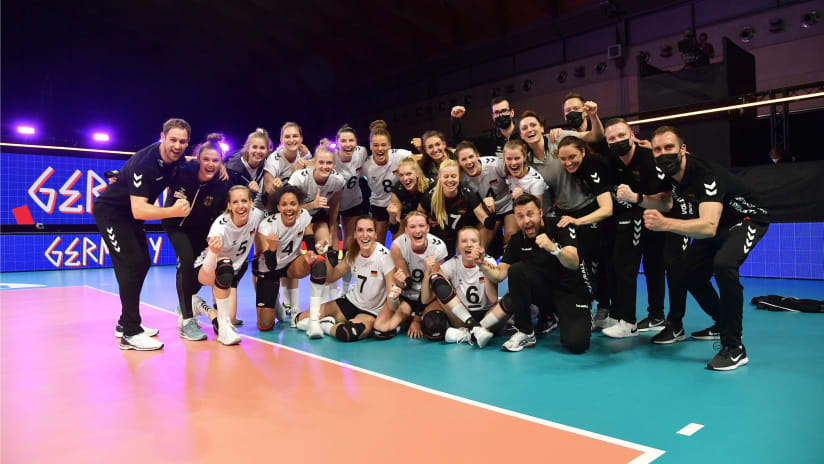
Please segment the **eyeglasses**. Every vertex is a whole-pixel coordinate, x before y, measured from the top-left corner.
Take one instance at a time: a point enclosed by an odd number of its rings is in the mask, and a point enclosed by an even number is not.
[[[506,114],[512,111],[511,108],[506,108],[508,109],[497,110],[499,111],[493,111],[493,116],[496,117]]]

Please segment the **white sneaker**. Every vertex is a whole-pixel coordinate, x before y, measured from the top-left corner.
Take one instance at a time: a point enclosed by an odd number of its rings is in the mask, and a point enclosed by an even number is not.
[[[596,320],[595,323],[598,328],[603,329],[604,329],[615,326],[619,321],[619,320],[612,318],[608,316],[608,317],[605,318],[600,320]]]
[[[221,343],[228,346],[231,345],[235,345],[240,343],[242,339],[235,331],[230,321],[227,318],[227,320],[219,322],[219,328],[217,340]]]
[[[469,330],[465,327],[457,328],[452,327],[448,327],[445,332],[444,339],[444,343],[469,343],[471,339],[471,335]]]
[[[298,314],[295,314],[292,320],[294,323],[294,328],[296,328],[301,331],[307,331],[309,328],[309,317],[305,317],[298,322],[295,322],[298,318]]]
[[[307,335],[310,339],[318,339],[323,338],[324,334],[319,321],[309,319],[309,325],[306,331]]]
[[[471,337],[480,349],[486,346],[494,335],[491,331],[481,326],[477,326],[471,330]]]
[[[277,302],[275,310],[276,310],[276,317],[278,322],[285,322],[286,320],[289,316],[289,311],[279,302]]]
[[[515,334],[512,335],[509,340],[502,345],[502,350],[509,352],[517,352],[522,350],[525,348],[532,348],[536,346],[536,338],[534,332],[528,334],[516,330]]]
[[[617,323],[602,330],[602,333],[607,336],[613,338],[625,338],[638,336],[637,325],[620,319]]]
[[[159,331],[158,329],[150,328],[145,326],[141,324],[141,328],[143,329],[143,333],[150,337],[158,336]],[[122,325],[118,324],[116,325],[115,336],[117,338],[121,338],[123,335],[123,330]]]
[[[324,334],[331,335],[331,329],[337,322],[333,316],[327,316],[322,318],[318,321]]]
[[[132,349],[141,351],[158,350],[163,348],[164,344],[156,339],[152,338],[146,334],[146,331],[130,337],[126,336],[122,336],[119,344],[120,350],[128,350]]]
[[[207,304],[205,300],[201,297],[196,294],[192,296],[192,302],[193,316],[196,317],[199,315],[206,315],[208,318],[208,312],[214,310],[211,306]]]
[[[300,311],[299,307],[294,307],[288,304],[284,304],[283,307],[287,314],[290,320],[290,327],[295,328],[297,327],[297,318],[301,311]]]

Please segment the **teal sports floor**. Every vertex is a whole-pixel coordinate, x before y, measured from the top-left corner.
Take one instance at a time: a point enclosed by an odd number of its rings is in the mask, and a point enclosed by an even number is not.
[[[382,343],[372,339],[347,345],[329,337],[310,342],[303,333],[279,323],[273,332],[260,333],[255,326],[254,298],[248,273],[239,286],[239,317],[246,322],[238,331],[243,335],[285,345],[425,387],[519,413],[663,450],[656,463],[736,462],[747,463],[824,463],[824,338],[824,314],[779,313],[758,310],[747,303],[754,296],[769,294],[824,299],[824,281],[745,278],[744,340],[751,363],[733,372],[710,372],[703,367],[716,352],[712,342],[690,340],[665,347],[649,343],[651,333],[624,340],[608,339],[594,332],[590,351],[578,357],[562,351],[556,331],[540,339],[535,349],[508,354],[498,349],[506,339],[498,336],[483,350],[465,345],[449,345],[400,337]],[[112,269],[0,273],[0,298],[24,284],[53,287],[82,285],[117,293],[117,286]],[[176,302],[173,266],[152,267],[142,293],[141,301],[173,312]],[[690,296],[685,324],[687,332],[705,328],[712,323]],[[537,443],[482,443],[478,446],[528,446],[535,450],[535,462],[553,462],[552,451]],[[646,298],[644,278],[639,276],[638,316],[644,317]],[[116,350],[116,340],[110,332],[78,334],[78,344],[85,337],[111,338],[111,349]],[[689,437],[676,433],[691,422],[704,426]],[[113,330],[120,309],[106,306],[98,310],[110,313]],[[302,309],[308,308],[308,284],[301,282]],[[175,317],[170,314],[161,331],[175,331]],[[217,343],[204,322],[210,340],[206,343]],[[65,311],[71,311],[72,301],[65,301]],[[494,437],[494,429],[480,434]],[[210,300],[205,290],[200,293]]]

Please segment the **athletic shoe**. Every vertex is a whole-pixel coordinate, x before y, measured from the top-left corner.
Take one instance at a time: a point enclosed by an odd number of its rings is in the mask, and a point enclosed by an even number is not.
[[[183,325],[183,320],[181,308],[178,304],[175,309],[175,314],[177,317],[177,325],[178,329],[181,329]]]
[[[289,312],[279,301],[278,303],[277,301],[275,311],[276,309],[276,317],[279,323],[280,322],[285,322],[286,320],[289,316]]]
[[[180,337],[187,340],[196,341],[206,340],[207,338],[206,334],[202,330],[194,318],[184,319],[179,329],[179,333]]]
[[[296,311],[291,305],[287,304],[282,304],[283,307],[290,320],[290,327],[296,328],[297,321],[297,317],[300,313],[299,309]]]
[[[712,326],[707,328],[700,331],[692,332],[691,334],[691,338],[699,340],[720,340],[720,331],[717,325]]]
[[[723,347],[717,355],[707,363],[707,369],[722,371],[733,370],[748,363],[748,359],[745,347],[742,345],[734,347]]]
[[[479,325],[475,327],[470,331],[471,335],[470,343],[474,342],[480,349],[486,346],[494,335],[491,331]]]
[[[538,334],[547,334],[558,327],[558,322],[554,316],[550,316],[545,318],[539,318],[539,320],[535,327],[535,332]]]
[[[150,337],[157,336],[160,330],[147,327],[141,324],[141,328],[143,329],[143,333]],[[122,325],[118,324],[116,325],[115,336],[117,339],[123,337],[123,330]]]
[[[338,323],[333,316],[327,316],[322,318],[318,321],[320,325],[323,332],[328,335],[331,335],[331,328]]]
[[[243,320],[237,319],[235,319],[232,324],[235,328],[237,327],[241,327],[243,324]]]
[[[517,352],[522,350],[525,348],[532,348],[536,346],[536,338],[534,332],[529,334],[517,330],[514,335],[502,345],[502,350],[508,352]]]
[[[218,335],[217,340],[221,343],[228,346],[231,345],[235,345],[240,343],[242,339],[234,330],[232,324],[228,323],[230,321],[226,320],[224,322],[219,324]]]
[[[319,320],[313,320],[309,319],[309,325],[306,331],[307,335],[310,339],[318,339],[323,338],[324,334],[321,327]]]
[[[601,331],[606,336],[613,338],[625,338],[638,336],[638,332],[637,325],[620,319],[615,325],[606,328]]]
[[[448,327],[445,332],[444,339],[444,343],[454,343],[458,344],[465,343],[469,343],[471,340],[471,335],[469,329],[465,327],[457,328],[452,327]]]
[[[685,333],[683,328],[679,328],[677,329],[668,323],[667,323],[663,329],[651,339],[652,343],[659,344],[672,344],[686,339]]]
[[[609,318],[609,307],[598,307],[595,317],[593,321],[593,330],[598,330],[604,328],[604,321]]]
[[[657,317],[652,316],[648,316],[637,324],[637,328],[639,332],[645,332],[652,331],[659,332],[663,330],[665,325],[665,319]]]
[[[208,312],[216,309],[207,304],[199,295],[196,294],[192,296],[192,304],[193,314],[196,318],[199,315],[204,315],[208,317]]]
[[[142,351],[159,350],[165,345],[161,342],[147,335],[145,331],[139,334],[131,336],[121,336],[119,346],[121,350],[130,350],[130,349]]]

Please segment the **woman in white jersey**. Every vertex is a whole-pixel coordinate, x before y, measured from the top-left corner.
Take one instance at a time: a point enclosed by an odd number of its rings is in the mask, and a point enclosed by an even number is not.
[[[226,345],[233,345],[242,341],[235,332],[231,321],[235,318],[237,311],[237,286],[247,267],[249,252],[253,245],[257,228],[264,216],[263,211],[252,207],[251,193],[246,186],[237,185],[229,189],[227,211],[215,220],[208,234],[208,247],[195,262],[199,282],[203,285],[213,287],[217,310],[208,312],[213,324],[217,324],[218,341]]]
[[[492,230],[481,231],[483,238],[482,243],[487,244],[490,239],[499,232],[502,225],[504,226],[504,244],[508,243],[510,238],[517,230],[517,224],[514,218],[512,200],[506,181],[506,172],[503,159],[492,156],[481,157],[473,143],[465,141],[458,144],[455,151],[460,165],[464,173],[461,177],[461,183],[480,196],[486,208],[495,224]]]
[[[503,160],[506,166],[507,179],[507,183],[513,198],[519,197],[524,193],[528,193],[536,196],[541,203],[541,211],[547,211],[543,206],[543,199],[546,188],[546,184],[543,178],[539,172],[528,164],[527,150],[527,146],[519,140],[510,140],[504,147],[504,156]],[[515,222],[513,229],[512,235],[520,230]]]
[[[361,216],[356,219],[354,239],[345,258],[331,273],[328,280],[332,282],[344,274],[351,273],[356,279],[356,285],[345,295],[323,304],[320,311],[321,325],[323,332],[345,342],[353,342],[368,337],[372,332],[374,323],[379,313],[389,305],[389,296],[392,286],[394,265],[389,251],[382,245],[376,242],[377,234],[375,220],[369,216]],[[298,316],[297,328],[304,330],[309,326],[306,322],[309,315],[305,312]]]
[[[386,208],[390,205],[392,188],[397,180],[397,166],[402,159],[413,155],[409,150],[391,148],[391,137],[386,128],[386,123],[380,119],[370,124],[370,144],[371,154],[364,163],[362,171],[367,177],[368,184],[371,190],[370,201],[370,213],[376,221],[377,227],[377,239],[379,243],[385,243],[388,227],[388,221],[389,217]]]
[[[308,250],[323,250],[326,242],[316,242],[312,232],[312,219],[308,211],[301,207],[302,192],[294,185],[285,185],[276,194],[276,207],[279,212],[266,218],[258,227],[257,248],[264,250],[253,262],[253,271],[257,277],[256,298],[258,328],[262,331],[269,331],[274,327],[276,313],[275,309],[278,299],[280,279],[286,277],[294,279],[300,279],[312,273],[314,264],[318,261],[316,253],[301,254],[301,241],[305,242]]]
[[[390,250],[396,271],[393,275],[394,283],[398,288],[393,291],[392,306],[381,312],[375,322],[375,337],[379,339],[388,339],[394,336],[398,327],[412,315],[412,319],[407,334],[410,338],[419,338],[424,335],[421,319],[425,310],[430,306],[437,308],[438,302],[421,300],[421,287],[429,284],[429,274],[426,263],[430,262],[428,269],[431,270],[431,265],[436,262],[441,263],[447,256],[446,246],[442,240],[428,233],[429,229],[426,215],[419,211],[412,211],[405,217],[403,227],[404,233],[393,242]],[[397,296],[398,290],[403,290]]]

